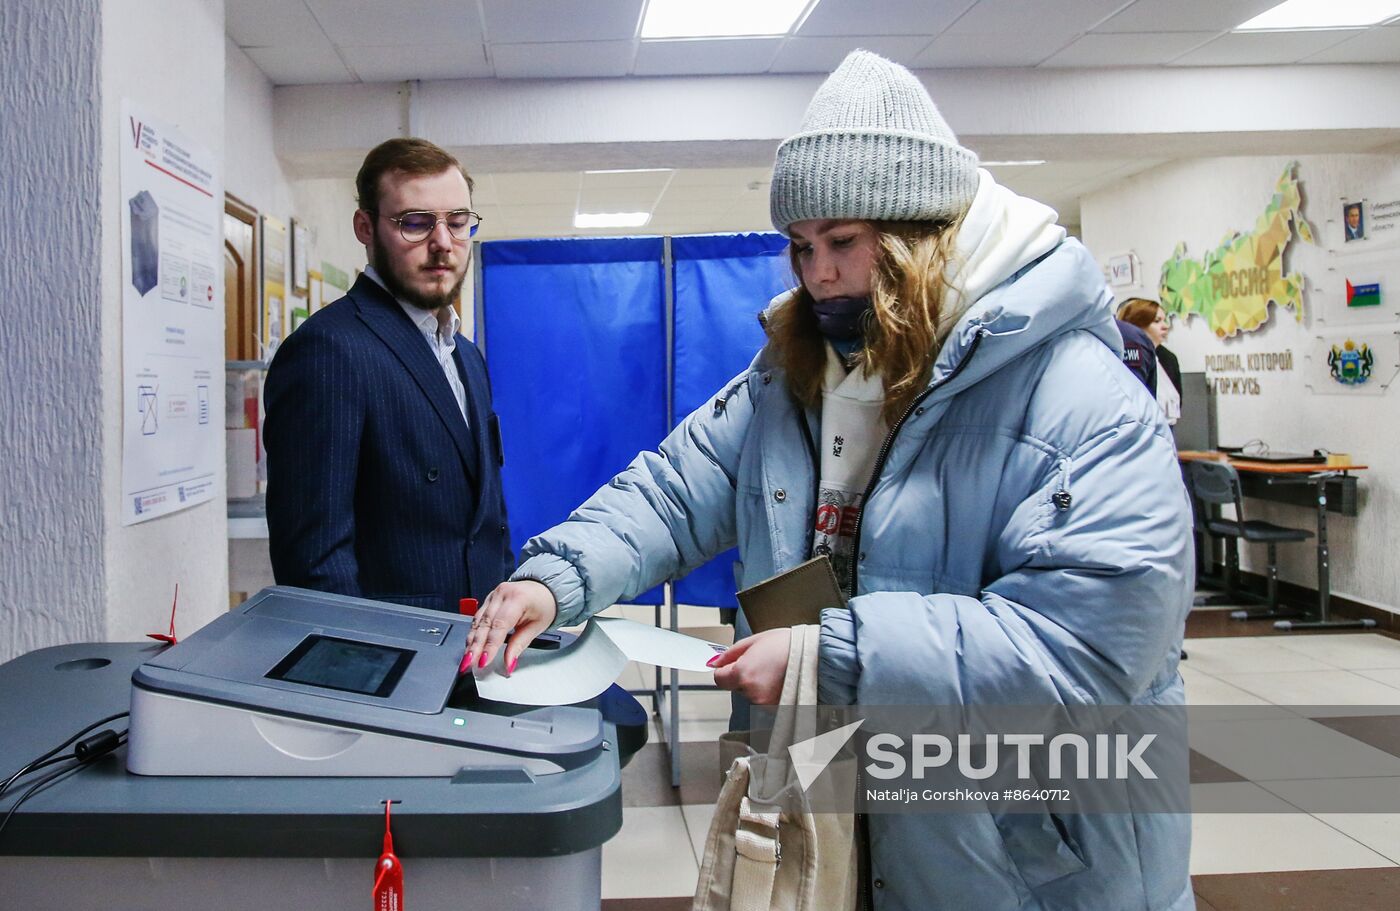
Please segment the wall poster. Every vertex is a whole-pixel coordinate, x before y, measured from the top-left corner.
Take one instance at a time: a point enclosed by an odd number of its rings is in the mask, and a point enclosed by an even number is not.
[[[132,525],[211,500],[222,485],[218,461],[223,420],[212,415],[215,402],[210,390],[223,385],[222,189],[217,158],[169,123],[152,117],[128,99],[122,99],[119,130],[121,207],[123,391],[122,524]]]

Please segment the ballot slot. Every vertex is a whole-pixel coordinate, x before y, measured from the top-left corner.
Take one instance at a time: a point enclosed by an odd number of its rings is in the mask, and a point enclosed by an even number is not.
[[[245,605],[242,612],[256,611],[258,619],[287,621],[302,627],[309,625],[358,635],[350,638],[365,636],[400,639],[413,642],[440,645],[453,631],[455,618],[448,613],[427,623],[421,617],[401,615],[387,611],[378,603],[372,608],[358,607],[351,603],[322,601],[313,597],[299,602],[288,600],[274,600]]]

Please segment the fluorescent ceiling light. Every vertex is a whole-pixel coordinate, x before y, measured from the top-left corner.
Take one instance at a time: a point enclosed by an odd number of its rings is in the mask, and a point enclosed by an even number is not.
[[[649,223],[651,212],[585,213],[576,213],[574,217],[574,227],[585,228],[639,227]]]
[[[1047,160],[993,160],[989,161],[979,161],[980,165],[984,167],[1013,167],[1036,166],[1045,164]]]
[[[725,37],[786,35],[812,0],[688,0],[649,0],[641,25],[640,37],[644,39]]]
[[[1319,29],[1370,26],[1400,14],[1400,0],[1285,0],[1285,1],[1236,27],[1235,31]]]

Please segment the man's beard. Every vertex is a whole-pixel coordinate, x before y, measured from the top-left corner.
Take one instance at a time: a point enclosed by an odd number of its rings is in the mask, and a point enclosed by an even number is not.
[[[391,294],[415,307],[429,311],[435,311],[443,307],[457,303],[460,297],[460,292],[465,280],[465,270],[452,287],[442,294],[425,294],[407,285],[397,272],[394,263],[382,242],[376,229],[373,236],[373,267]],[[432,258],[426,265],[447,262],[445,258]]]

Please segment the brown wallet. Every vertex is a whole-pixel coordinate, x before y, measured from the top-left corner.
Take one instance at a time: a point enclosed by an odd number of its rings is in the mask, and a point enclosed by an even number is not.
[[[772,629],[819,623],[821,610],[828,608],[846,608],[847,604],[836,578],[829,557],[822,555],[738,592],[737,599],[754,633]]]

